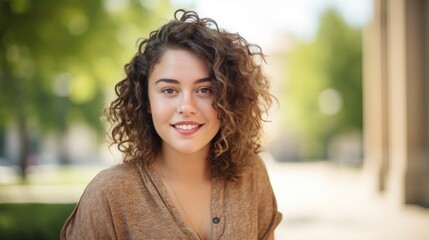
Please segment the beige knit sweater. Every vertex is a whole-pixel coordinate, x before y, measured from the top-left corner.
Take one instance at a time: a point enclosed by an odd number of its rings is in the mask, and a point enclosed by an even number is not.
[[[65,223],[61,232],[61,239],[195,239],[195,236],[185,224],[169,196],[157,173],[137,167],[132,167],[122,164],[113,167],[100,172],[88,185],[75,209]],[[239,182],[224,181],[216,178],[212,179],[212,195],[211,208],[212,228],[211,239],[265,239],[271,235],[281,220],[282,216],[277,210],[276,200],[271,187],[265,166],[258,156],[243,173]]]

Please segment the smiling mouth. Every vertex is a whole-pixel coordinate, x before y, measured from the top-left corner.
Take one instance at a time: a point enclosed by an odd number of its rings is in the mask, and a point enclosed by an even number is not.
[[[198,128],[203,125],[191,124],[176,124],[178,125],[173,125],[175,128],[183,130],[190,130]]]

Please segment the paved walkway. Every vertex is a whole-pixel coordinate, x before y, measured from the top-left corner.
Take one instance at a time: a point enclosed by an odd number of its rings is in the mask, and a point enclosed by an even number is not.
[[[388,206],[382,196],[377,196],[368,188],[360,171],[334,166],[326,162],[312,163],[289,163],[283,164],[272,161],[267,161],[267,166],[273,187],[277,197],[279,209],[283,214],[283,220],[276,231],[276,239],[297,240],[429,240],[429,209],[424,209],[417,207],[404,207],[398,210]],[[79,185],[44,185],[16,187],[0,187],[0,202],[76,202],[85,188],[85,184]],[[94,175],[98,170],[93,168]],[[48,172],[43,175],[48,176]],[[51,177],[55,177],[54,172]]]
[[[267,165],[273,187],[277,197],[279,209],[283,214],[283,219],[276,233],[276,239],[309,240],[429,240],[429,209],[409,206],[399,209],[387,204],[383,196],[375,194],[368,186],[366,180],[359,170],[335,166],[326,162],[314,163],[292,163],[282,164],[268,161]]]

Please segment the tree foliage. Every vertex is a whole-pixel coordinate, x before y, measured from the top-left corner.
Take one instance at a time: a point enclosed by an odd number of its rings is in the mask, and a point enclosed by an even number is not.
[[[153,28],[159,18],[169,10],[168,1],[157,1],[161,5],[155,6],[148,0],[115,1],[111,0],[64,0],[60,1],[50,0],[12,0],[0,2],[0,129],[4,129],[12,123],[16,124],[20,132],[22,167],[25,168],[25,159],[28,154],[28,135],[36,129],[43,132],[54,131],[61,133],[66,132],[70,125],[78,121],[84,122],[100,133],[104,132],[100,119],[105,103],[106,88],[113,92],[112,84],[123,76],[123,66],[136,50],[136,40],[149,32],[149,27]]]
[[[334,9],[329,9],[321,15],[318,32],[311,42],[298,42],[294,47],[287,61],[288,79],[285,85],[285,101],[287,105],[286,123],[299,137],[299,144],[302,148],[301,155],[305,158],[325,158],[327,147],[333,137],[343,132],[362,131],[362,61],[361,30],[347,25],[338,13]]]

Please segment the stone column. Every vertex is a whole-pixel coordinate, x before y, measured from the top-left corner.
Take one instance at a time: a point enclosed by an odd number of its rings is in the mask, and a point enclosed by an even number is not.
[[[379,191],[384,191],[385,189],[388,168],[389,152],[389,143],[388,128],[389,124],[388,113],[388,73],[387,68],[388,64],[387,51],[387,44],[388,40],[387,31],[387,17],[386,0],[377,0],[374,5],[374,16],[373,20],[364,31],[364,52],[363,56],[364,80],[363,84],[364,90],[364,143],[365,155],[364,168],[368,174],[373,188]]]
[[[422,0],[374,0],[374,19],[367,29],[364,49],[365,57],[364,91],[365,101],[365,167],[366,171],[375,175],[378,190],[384,190],[390,202],[397,206],[408,203],[429,206],[429,129],[428,125],[429,105],[429,78],[429,2]]]

